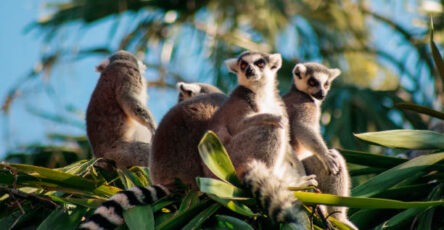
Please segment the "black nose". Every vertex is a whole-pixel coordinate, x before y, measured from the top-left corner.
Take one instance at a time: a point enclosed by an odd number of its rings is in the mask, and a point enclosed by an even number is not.
[[[245,74],[246,72],[246,76],[253,76],[254,74],[254,70],[255,69],[251,68],[251,66],[248,66],[246,69]]]
[[[323,100],[324,99],[326,95],[324,91],[322,90],[320,90],[320,91],[313,95],[316,99],[321,100]]]

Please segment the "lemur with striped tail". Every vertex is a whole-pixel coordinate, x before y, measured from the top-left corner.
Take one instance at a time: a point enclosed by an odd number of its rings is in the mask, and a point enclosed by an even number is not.
[[[186,186],[197,191],[196,177],[204,175],[202,162],[199,156],[197,147],[200,140],[208,129],[208,124],[216,110],[220,107],[227,98],[225,94],[217,88],[208,84],[200,83],[188,83],[178,82],[177,87],[179,92],[178,103],[168,111],[161,121],[153,138],[152,153],[150,156],[150,177],[154,185],[145,188],[141,187],[134,187],[129,190],[120,192],[113,196],[101,205],[88,220],[81,225],[81,229],[113,229],[124,223],[123,216],[124,211],[137,205],[150,204],[170,193],[178,192],[176,190],[182,190],[183,186],[179,188],[176,183],[177,178]]]
[[[317,185],[314,175],[306,176],[302,166],[293,152],[289,143],[288,117],[285,106],[278,93],[277,84],[277,72],[281,67],[282,59],[280,54],[269,54],[257,52],[244,52],[237,58],[230,59],[225,62],[231,72],[237,75],[239,85],[231,94],[228,99],[216,113],[210,125],[210,129],[218,135],[225,147],[242,182],[250,188],[270,217],[277,222],[291,223],[301,227],[306,220],[304,211],[300,210],[300,204],[293,195],[293,193],[287,190],[287,186],[300,186]]]

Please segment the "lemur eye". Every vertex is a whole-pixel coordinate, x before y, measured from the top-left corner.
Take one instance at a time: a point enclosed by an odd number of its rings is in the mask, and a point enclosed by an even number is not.
[[[256,63],[254,64],[260,68],[266,67],[265,66],[265,61],[262,59],[259,60],[255,62]]]
[[[314,79],[312,78],[308,80],[308,82],[309,86],[314,87],[318,85],[318,82]]]
[[[241,61],[240,66],[241,70],[244,70],[247,66],[249,64],[244,61]]]

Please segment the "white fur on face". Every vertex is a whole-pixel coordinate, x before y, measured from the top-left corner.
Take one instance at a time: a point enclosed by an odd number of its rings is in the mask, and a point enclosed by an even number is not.
[[[104,229],[100,227],[100,226],[95,223],[91,221],[88,221],[88,222],[81,224],[80,227],[83,228],[91,230],[104,230]]]
[[[139,60],[137,61],[138,63],[138,68],[140,73],[142,77],[144,76],[147,68],[143,63],[143,62]]]
[[[197,84],[193,83],[189,83],[179,82],[176,86],[179,91],[183,92],[184,90],[189,91],[190,91],[196,94],[200,92],[201,88],[201,86]]]
[[[273,82],[275,77],[275,74],[278,68],[274,69],[271,69],[270,63],[266,63],[265,68],[261,69],[257,66],[253,64],[260,59],[264,59],[264,55],[253,53],[253,54],[249,54],[242,57],[242,60],[248,63],[253,70],[254,68],[255,76],[248,78],[245,74],[240,68],[240,61],[236,63],[237,65],[237,75],[239,84],[252,90],[255,91],[259,82],[267,84]],[[275,85],[271,84],[273,87]]]
[[[315,72],[313,75],[309,76],[304,73],[301,73],[302,80],[298,76],[294,75],[293,80],[294,78],[294,83],[296,87],[299,91],[303,92],[311,96],[315,94],[321,90],[329,90],[324,88],[324,84],[329,80],[329,75],[325,73],[319,72]],[[320,84],[314,87],[313,87],[308,84],[308,82],[311,77],[315,78],[319,83]],[[313,99],[317,100],[316,98]]]

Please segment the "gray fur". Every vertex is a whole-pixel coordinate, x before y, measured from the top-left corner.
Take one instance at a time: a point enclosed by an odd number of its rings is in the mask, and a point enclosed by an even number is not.
[[[320,126],[321,104],[327,95],[332,82],[340,73],[340,69],[329,69],[321,64],[313,63],[297,64],[293,70],[294,84],[291,89],[283,98],[286,105],[289,116],[290,128],[290,142],[295,152],[302,161],[307,174],[315,174],[318,181],[320,190],[324,193],[346,196],[350,196],[350,180],[344,159],[340,153],[333,149],[328,149],[321,135]],[[334,213],[333,216],[349,225],[353,228],[357,228],[347,219],[347,207],[327,207],[328,213]],[[317,83],[313,85],[308,84],[309,79]]]
[[[282,192],[277,194],[268,189],[280,187],[280,182],[288,185],[315,184],[313,177],[304,177],[305,173],[300,163],[292,152],[289,144],[287,115],[284,104],[278,95],[276,73],[281,65],[281,58],[279,54],[268,54],[253,52],[245,52],[236,59],[230,59],[225,62],[230,71],[237,74],[239,85],[231,94],[228,99],[216,113],[209,127],[220,137],[233,163],[237,173],[247,186],[251,187],[254,193],[255,188],[261,188],[258,199],[269,199],[284,202],[279,205],[275,205],[265,208],[270,208],[269,214],[279,209],[276,220],[283,222],[289,220],[282,217],[290,215],[294,217],[299,216],[300,208],[286,205],[295,201],[295,199],[288,190],[282,189]],[[265,176],[255,175],[258,171],[254,169],[254,165],[264,165],[270,173],[266,174],[266,179],[253,179],[257,178],[265,178]],[[282,175],[291,175],[288,180]],[[258,65],[261,59],[265,64]],[[210,172],[206,171],[207,176],[212,176]]]
[[[190,186],[194,189],[197,189],[195,178],[203,175],[202,163],[197,148],[199,142],[208,128],[208,124],[213,115],[227,98],[219,89],[215,88],[206,92],[208,93],[201,93],[196,96],[189,97],[176,105],[166,114],[160,123],[153,140],[153,151],[150,162],[150,168],[151,178],[155,184],[161,184],[172,190],[175,190],[174,183],[175,179],[179,179],[185,184]],[[200,84],[196,83],[186,84],[189,85],[199,86]]]
[[[144,68],[134,55],[125,51],[119,51],[110,57],[97,68],[102,73],[92,95],[87,109],[86,118],[87,134],[95,157],[109,159],[115,161],[117,167],[121,168],[136,165],[147,166],[150,152],[151,139],[156,129],[156,125],[152,116],[146,105],[147,94],[145,81],[142,75]]]

